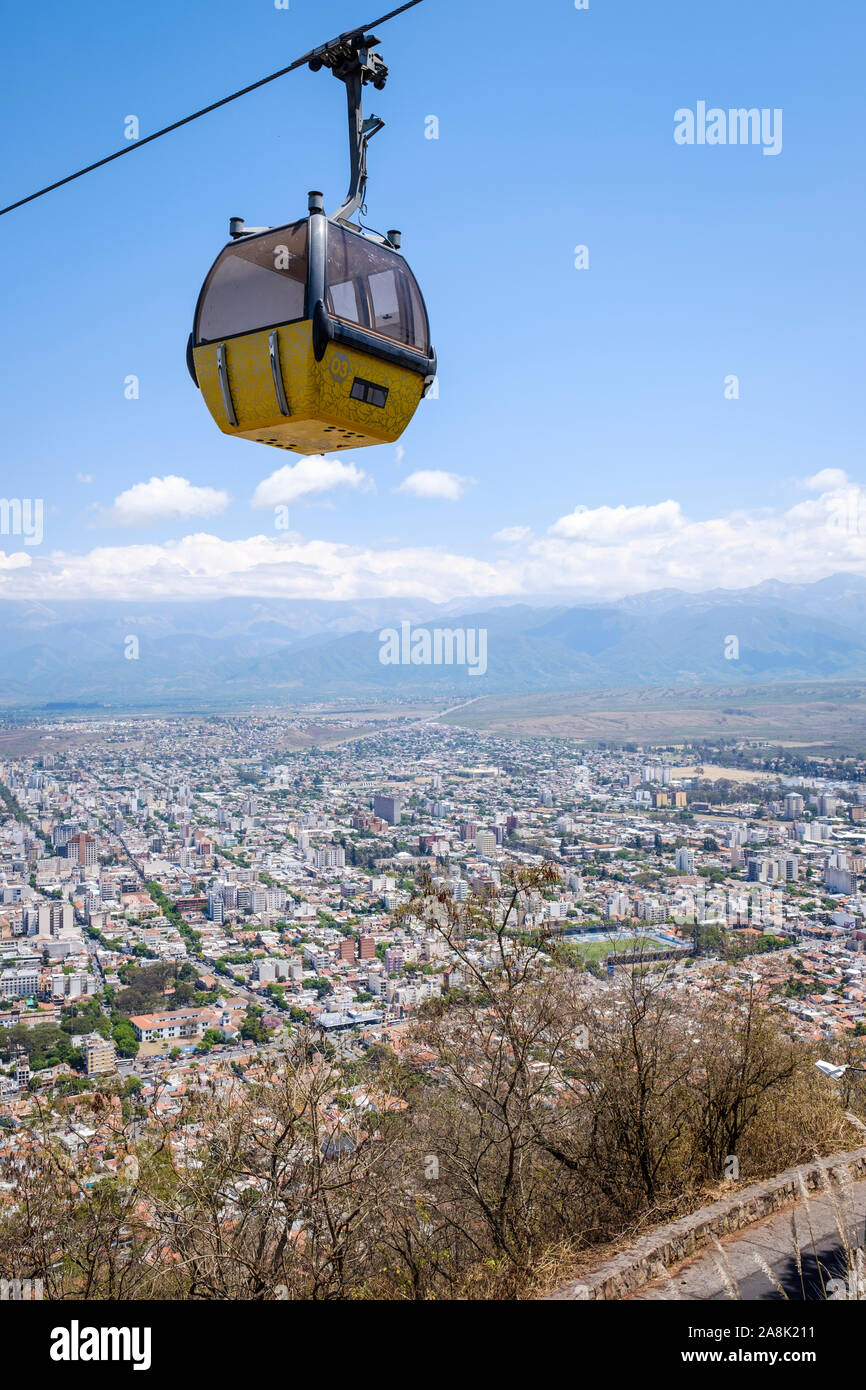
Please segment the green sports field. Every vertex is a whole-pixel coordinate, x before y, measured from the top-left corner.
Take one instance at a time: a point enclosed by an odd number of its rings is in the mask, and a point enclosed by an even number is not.
[[[661,943],[642,935],[612,939],[600,933],[597,938],[591,942],[583,941],[568,942],[588,962],[602,962],[612,953],[620,954],[636,952],[643,950],[652,951],[661,949]]]

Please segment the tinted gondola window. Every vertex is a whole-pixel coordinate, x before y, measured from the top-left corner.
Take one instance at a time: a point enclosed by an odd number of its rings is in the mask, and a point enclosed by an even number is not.
[[[195,339],[197,343],[211,342],[304,318],[307,274],[307,224],[306,220],[228,246],[214,265],[203,290],[197,318]]]
[[[336,317],[350,322],[357,323],[361,321],[359,313],[358,298],[356,287],[354,281],[348,280],[336,284],[332,284],[330,296],[331,304],[331,311]]]
[[[330,222],[328,230],[329,311],[336,317],[360,325],[425,353],[429,347],[429,332],[425,307],[413,275],[403,258],[395,252]]]

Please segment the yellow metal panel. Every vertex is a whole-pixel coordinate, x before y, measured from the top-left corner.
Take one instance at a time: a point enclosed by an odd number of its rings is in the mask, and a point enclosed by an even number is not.
[[[216,343],[194,348],[195,371],[208,409],[223,432],[304,454],[310,454],[362,447],[398,439],[412,419],[425,387],[420,374],[381,360],[363,351],[330,343],[321,362],[315,361],[310,320],[278,328],[283,383],[290,416],[283,416],[278,405],[271,368],[268,342],[270,329],[227,340],[224,344],[229,384],[238,425],[234,427],[228,421],[219,384]],[[388,390],[384,408],[351,397],[351,390],[356,376]]]

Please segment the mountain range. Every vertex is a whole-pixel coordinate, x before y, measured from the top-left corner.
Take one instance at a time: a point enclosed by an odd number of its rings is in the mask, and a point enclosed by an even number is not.
[[[603,604],[457,600],[443,606],[415,599],[376,599],[341,602],[235,598],[202,602],[0,601],[0,706],[8,708],[87,704],[114,707],[285,702],[294,704],[325,699],[457,693],[463,697],[504,692],[866,678],[866,578],[838,574],[813,584],[793,585],[769,581],[753,588],[689,594],[666,589]],[[487,671],[482,677],[453,666],[382,665],[380,632],[405,622],[428,629],[463,627],[487,631]],[[125,657],[132,637],[137,639],[138,659]]]

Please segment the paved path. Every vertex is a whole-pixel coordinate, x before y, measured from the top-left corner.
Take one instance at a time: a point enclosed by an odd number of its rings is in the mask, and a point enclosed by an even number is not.
[[[722,1240],[730,1279],[737,1284],[740,1299],[752,1301],[783,1300],[783,1296],[756,1263],[755,1251],[763,1257],[792,1301],[803,1301],[804,1291],[796,1264],[791,1222],[794,1216],[800,1246],[806,1300],[825,1298],[820,1282],[845,1275],[845,1260],[832,1201],[824,1192],[810,1194],[808,1212],[803,1202]],[[731,1300],[731,1295],[719,1267],[723,1259],[713,1246],[669,1271],[670,1278],[659,1280],[632,1295],[635,1300]],[[837,1191],[837,1198],[852,1247],[866,1248],[866,1180],[851,1185],[846,1196]]]

